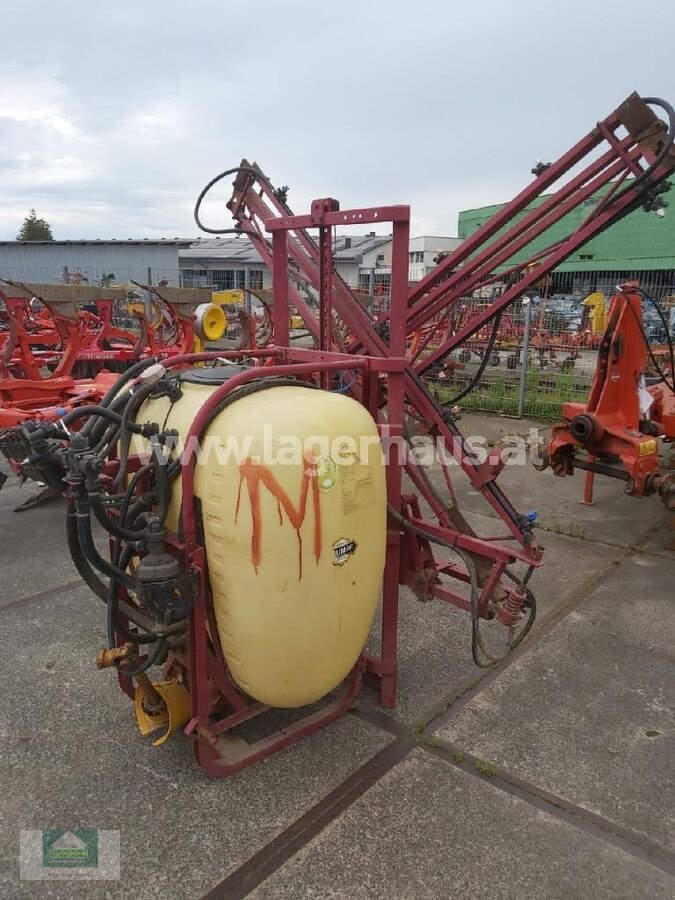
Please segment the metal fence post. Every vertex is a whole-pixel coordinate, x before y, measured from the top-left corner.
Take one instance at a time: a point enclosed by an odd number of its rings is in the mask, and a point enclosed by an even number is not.
[[[144,305],[145,315],[151,322],[153,319],[153,308],[152,310],[153,297],[150,292],[145,292]],[[146,275],[146,284],[152,285],[152,268],[148,265]]]
[[[524,315],[524,328],[522,350],[521,370],[518,401],[518,409],[517,414],[519,418],[523,417],[525,401],[526,378],[528,369],[529,345],[532,301],[528,296],[523,299]]]

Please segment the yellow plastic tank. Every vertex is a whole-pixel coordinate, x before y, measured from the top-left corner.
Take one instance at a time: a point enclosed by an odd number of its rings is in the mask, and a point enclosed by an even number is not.
[[[206,433],[195,470],[195,494],[200,498],[214,611],[223,652],[232,677],[248,695],[273,707],[295,707],[312,703],[330,692],[349,673],[364,647],[376,610],[384,565],[386,538],[386,491],[384,462],[376,424],[365,408],[345,395],[283,384],[260,390],[234,401],[217,415]],[[200,406],[215,386],[183,381],[183,397],[171,406],[166,398],[145,403],[138,421],[158,421],[166,428],[176,428],[183,440]],[[180,507],[180,480],[175,484],[168,524],[175,531]],[[202,376],[186,375],[199,381],[209,377],[207,369]]]

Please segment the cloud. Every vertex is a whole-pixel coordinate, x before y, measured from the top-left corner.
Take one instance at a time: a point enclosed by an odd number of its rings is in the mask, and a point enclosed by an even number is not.
[[[3,19],[3,90],[0,102],[0,238],[14,238],[30,206],[50,221],[57,238],[196,235],[191,209],[198,190],[215,174],[245,157],[257,160],[275,183],[291,185],[289,201],[297,211],[305,210],[313,197],[333,195],[345,206],[409,202],[413,209],[413,231],[455,234],[458,209],[507,200],[527,182],[534,159],[555,159],[634,89],[675,99],[670,63],[675,4],[654,0],[642,21],[660,23],[649,31],[649,50],[636,56],[635,35],[641,14],[629,0],[596,0],[591,11],[581,0],[558,4],[519,0],[458,5],[441,0],[342,0],[338,5],[306,0],[250,0],[245,4],[197,0],[192,3],[118,0],[113,6],[70,0],[57,6],[40,0],[5,11]],[[225,185],[208,211],[209,221],[227,226]]]

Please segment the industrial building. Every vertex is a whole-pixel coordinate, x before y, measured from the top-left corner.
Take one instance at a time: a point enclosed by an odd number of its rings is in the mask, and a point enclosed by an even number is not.
[[[25,282],[104,284],[109,280],[118,283],[156,283],[163,280],[171,284],[189,287],[211,287],[222,290],[247,288],[254,289],[271,288],[271,276],[260,255],[248,238],[244,235],[211,239],[75,240],[28,242],[0,241],[0,277]],[[336,236],[333,247],[336,269],[349,285],[367,290],[379,281],[388,281],[391,258],[391,235],[377,235],[373,232],[365,235]],[[447,239],[439,238],[430,240],[437,243]]]
[[[55,282],[97,284],[113,281],[117,283],[136,281],[142,283],[156,283],[164,279],[172,284],[178,284],[179,270],[179,251],[193,244],[193,239],[170,239],[114,240],[61,240],[32,242],[0,241],[0,277],[24,282],[51,283]]]
[[[267,289],[271,287],[271,275],[257,249],[246,235],[203,239],[119,240],[71,240],[30,242],[0,241],[0,277],[25,282],[55,282],[93,284],[141,282],[154,283],[161,281],[186,287],[212,287],[219,290],[242,289]],[[336,235],[332,244],[336,270],[349,286],[371,293],[379,286],[387,287],[390,278],[392,235],[381,235],[371,232],[363,235]],[[428,235],[410,238],[409,281],[418,281],[434,268],[438,260],[461,244],[458,238]]]
[[[557,293],[586,293],[596,289],[610,292],[616,283],[631,278],[637,279],[645,289],[652,289],[663,294],[675,291],[675,208],[666,210],[663,216],[638,208],[621,219],[582,247],[557,268],[553,274],[553,290]],[[576,230],[600,202],[602,194],[598,193],[584,202],[512,257],[497,269],[502,271],[530,258],[536,253]],[[468,238],[489,219],[503,208],[503,203],[459,212],[458,233],[461,239]],[[543,195],[517,218],[522,218],[527,211],[545,202],[547,195]]]
[[[181,283],[185,286],[216,286],[221,289],[246,288],[271,288],[271,275],[258,251],[246,236],[236,236],[196,241],[180,251]],[[377,236],[374,232],[366,235],[336,236],[333,245],[333,253],[337,271],[349,285],[366,289],[375,281],[379,269],[388,272],[391,261],[391,236]]]

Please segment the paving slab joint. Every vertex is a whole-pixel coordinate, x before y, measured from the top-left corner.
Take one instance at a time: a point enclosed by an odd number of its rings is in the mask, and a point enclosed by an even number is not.
[[[503,791],[545,812],[603,840],[669,874],[675,876],[675,854],[670,849],[612,821],[518,777],[494,763],[480,758],[448,741],[431,736],[422,738],[419,742],[420,747],[446,763],[482,780]]]

